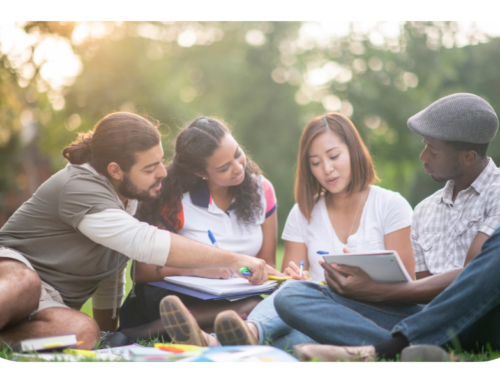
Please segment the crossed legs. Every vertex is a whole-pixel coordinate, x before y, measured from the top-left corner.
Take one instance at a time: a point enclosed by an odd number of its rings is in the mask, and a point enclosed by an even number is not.
[[[489,345],[496,349],[500,349],[500,331],[497,324],[500,317],[500,283],[498,277],[500,266],[500,230],[497,230],[484,244],[481,252],[458,276],[453,283],[422,309],[415,306],[415,313],[410,305],[407,318],[395,316],[396,312],[401,312],[402,306],[394,307],[394,314],[384,313],[389,307],[379,304],[369,304],[376,310],[368,310],[365,304],[340,297],[327,288],[313,286],[305,282],[286,285],[278,294],[275,304],[276,309],[281,318],[289,325],[303,332],[319,342],[333,345],[364,344],[374,345],[368,350],[371,357],[375,356],[373,351],[390,347],[397,352],[410,342],[416,345],[426,344],[440,346],[456,343],[467,349]],[[328,351],[335,358],[339,355],[345,358],[347,354],[345,349],[352,354],[362,353],[362,348],[343,348],[335,346],[308,346],[310,356],[316,351],[325,355],[324,350]],[[399,347],[394,348],[395,343],[399,343]],[[320,310],[324,316],[319,317]],[[302,310],[294,310],[298,306]]]
[[[98,326],[94,320],[85,314],[73,309],[58,307],[50,307],[37,312],[30,318],[30,314],[38,308],[41,292],[41,281],[37,274],[23,263],[9,258],[0,258],[0,347],[6,344],[14,344],[24,339],[72,333],[77,333],[77,339],[80,343],[77,347],[81,349],[93,349],[100,338]]]

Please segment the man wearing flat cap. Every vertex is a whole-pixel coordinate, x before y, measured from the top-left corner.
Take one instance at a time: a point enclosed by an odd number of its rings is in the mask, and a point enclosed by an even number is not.
[[[461,93],[441,98],[408,120],[409,129],[422,136],[425,147],[420,157],[424,164],[425,171],[437,182],[446,182],[445,187],[424,200],[415,209],[412,225],[412,240],[418,281],[387,284],[373,282],[362,269],[347,266],[323,263],[328,287],[294,281],[289,282],[281,288],[275,300],[275,307],[280,317],[288,324],[321,344],[295,345],[295,355],[304,361],[319,357],[324,361],[347,360],[373,360],[376,356],[391,359],[401,354],[401,360],[446,360],[450,358],[440,346],[459,344],[464,349],[473,349],[490,346],[500,350],[500,280],[498,276],[500,265],[500,173],[492,159],[485,156],[488,146],[498,130],[498,119],[493,108],[483,99],[473,94]],[[334,328],[325,328],[317,318],[319,308],[323,317],[336,317]],[[352,346],[343,341],[350,332],[366,346]]]
[[[408,126],[411,131],[423,137],[423,141],[426,146],[420,156],[425,170],[435,181],[446,182],[445,187],[423,201],[415,209],[412,225],[412,243],[414,250],[416,278],[443,273],[450,270],[463,268],[479,253],[484,242],[500,225],[500,172],[491,158],[486,156],[488,146],[498,130],[499,123],[495,111],[485,100],[475,95],[466,93],[458,93],[440,99],[408,120]]]

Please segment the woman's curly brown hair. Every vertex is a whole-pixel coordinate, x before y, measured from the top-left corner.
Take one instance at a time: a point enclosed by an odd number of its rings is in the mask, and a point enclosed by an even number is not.
[[[141,220],[157,226],[160,221],[160,215],[163,209],[166,209],[166,221],[162,221],[167,230],[177,231],[180,223],[177,216],[181,209],[180,201],[183,194],[205,182],[202,178],[194,174],[206,174],[207,160],[219,148],[221,140],[226,134],[230,134],[229,130],[220,120],[202,116],[192,122],[178,134],[175,144],[175,153],[172,161],[167,164],[167,177],[163,179],[160,197],[152,202],[142,204],[136,217]],[[245,226],[254,224],[264,208],[261,203],[260,196],[258,192],[259,185],[257,176],[262,174],[260,168],[247,156],[244,181],[240,185],[232,186],[235,200],[232,209],[238,218],[238,222]]]

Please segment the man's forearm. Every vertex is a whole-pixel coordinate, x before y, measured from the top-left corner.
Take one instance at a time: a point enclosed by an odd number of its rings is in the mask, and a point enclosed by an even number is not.
[[[423,279],[405,283],[389,284],[378,284],[378,287],[373,290],[374,294],[370,300],[379,302],[416,303],[428,303],[438,295],[445,289],[455,280],[462,270],[463,269],[457,269],[441,274],[428,277]]]
[[[276,273],[276,271],[266,265],[265,261],[252,257],[220,249],[214,246],[210,246],[172,233],[170,240],[169,254],[165,266],[189,269],[203,269],[228,268],[236,272],[243,267],[247,267],[252,274],[246,278],[253,284],[261,284],[267,281],[268,273]]]
[[[242,256],[239,254],[224,250],[189,239],[175,234],[171,234],[171,241],[169,254],[165,266],[186,269],[207,269],[229,267],[234,265]]]

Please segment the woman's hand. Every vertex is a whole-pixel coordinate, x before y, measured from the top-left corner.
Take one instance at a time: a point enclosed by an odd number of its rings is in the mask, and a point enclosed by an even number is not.
[[[295,264],[295,262],[291,261],[290,260],[289,265],[284,271],[284,275],[292,277],[297,276],[295,277],[299,277],[300,271],[300,267]],[[308,276],[308,271],[303,269],[302,276],[303,277],[307,278]]]
[[[229,279],[233,274],[232,270],[227,268],[221,268],[219,269],[213,269],[199,270],[196,272],[196,276],[201,277],[215,279]]]

